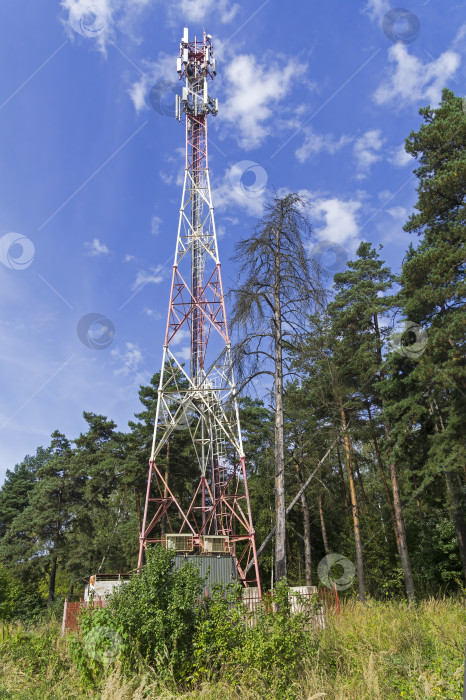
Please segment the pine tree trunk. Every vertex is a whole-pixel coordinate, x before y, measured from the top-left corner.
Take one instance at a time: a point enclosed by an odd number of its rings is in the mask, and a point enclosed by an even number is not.
[[[49,582],[48,595],[47,606],[49,607],[55,598],[56,570],[57,572],[57,556],[53,554],[50,575]]]
[[[451,472],[446,471],[445,474],[448,492],[452,507],[452,518],[455,528],[459,550],[465,578],[466,578],[466,527],[460,503],[456,493]]]
[[[325,555],[328,555],[330,551],[329,549],[325,521],[324,517],[323,504],[322,493],[319,496],[319,509],[321,528]]]
[[[399,486],[397,470],[394,460],[390,459],[389,464],[396,528],[398,534],[397,543],[402,565],[407,596],[410,603],[415,602],[415,589],[405,529]],[[377,353],[379,367],[382,368],[383,363],[382,352],[382,346],[380,334],[377,314],[375,314],[374,319]],[[390,434],[388,425],[384,422],[384,431],[387,445],[390,445]],[[384,380],[384,372],[381,368],[380,375],[381,379]],[[382,408],[384,403],[382,400]]]
[[[445,474],[448,493],[451,505],[451,514],[456,533],[459,550],[465,578],[466,578],[466,528],[460,504],[454,486],[452,476],[450,471],[446,471]],[[445,428],[442,415],[436,401],[434,401],[437,411],[442,432],[444,432]],[[438,425],[435,421],[436,428],[438,432]]]
[[[337,452],[338,463],[342,486],[342,494],[344,501],[345,507],[345,511],[349,510],[348,509],[348,503],[346,487],[345,483],[344,474],[342,463],[340,455],[340,452],[338,444],[337,444],[336,448]]]
[[[398,553],[401,557],[401,549],[399,537],[392,500],[389,489],[385,473],[383,462],[380,451],[377,438],[374,431],[373,433],[373,441],[379,468],[389,509],[396,541]],[[368,417],[372,430],[373,428],[371,412],[369,401],[367,404]]]
[[[290,542],[288,534],[286,536],[286,545],[287,559],[290,560],[292,555],[291,551]]]
[[[408,548],[404,522],[398,478],[395,462],[390,459],[389,464],[396,524],[399,536],[400,548],[400,556],[404,575],[405,585],[407,596],[410,603],[415,603],[415,592],[414,581]]]
[[[347,468],[352,508],[355,543],[359,596],[361,601],[365,603],[366,597],[365,590],[364,567],[360,530],[359,511],[351,459],[351,444],[347,428],[347,424],[345,412],[342,402],[340,402],[340,411],[344,441]]]
[[[367,513],[368,506],[368,502],[366,496],[364,487],[361,472],[360,474],[359,466],[354,449],[352,447],[352,458],[354,462],[355,468],[356,473],[362,497],[364,504],[364,509]]]
[[[423,519],[420,501],[419,497],[417,495],[416,500],[417,510],[418,514],[418,518],[421,525],[423,524]],[[417,482],[415,473],[413,471],[413,485],[416,492],[417,490]]]
[[[376,452],[379,468],[384,486],[385,494],[389,509],[395,536],[397,547],[398,552],[401,557],[401,549],[397,525],[392,500],[390,494],[383,464],[380,454],[377,441],[374,436],[374,444]]]
[[[278,226],[276,230],[274,276],[274,319],[275,351],[275,370],[274,374],[275,384],[275,512],[276,522],[275,545],[275,578],[277,583],[287,575],[286,546],[286,516],[285,483],[284,437],[283,414],[283,363],[281,303],[280,296],[280,230]]]
[[[140,536],[142,533],[141,506],[140,505],[140,496],[137,487],[135,487],[134,492],[135,490],[136,511],[137,515],[138,527],[138,532]]]
[[[304,489],[300,496],[300,500],[303,517],[304,527],[304,548],[305,570],[305,574],[306,586],[312,586],[312,564],[311,541],[310,521],[308,503]],[[296,464],[297,473],[300,490],[302,489],[303,483],[301,471],[298,464]]]

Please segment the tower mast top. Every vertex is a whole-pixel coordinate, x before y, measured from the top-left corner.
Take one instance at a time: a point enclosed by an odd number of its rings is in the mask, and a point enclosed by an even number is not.
[[[190,43],[188,28],[184,28],[184,32],[180,44],[180,54],[177,60],[177,71],[181,80],[185,79],[185,85],[182,90],[182,95],[176,98],[176,116],[179,122],[183,113],[195,116],[210,113],[215,116],[218,112],[218,99],[212,98],[208,93],[208,80],[213,80],[216,74],[216,61],[213,50],[212,37],[204,32],[202,41],[198,41],[196,37]]]

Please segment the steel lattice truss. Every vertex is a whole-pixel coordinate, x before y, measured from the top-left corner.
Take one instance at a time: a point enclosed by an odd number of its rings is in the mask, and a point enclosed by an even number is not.
[[[204,33],[202,41],[188,41],[188,33],[185,28],[178,61],[178,72],[185,81],[181,98],[177,98],[177,118],[186,117],[186,163],[168,315],[142,530],[140,537],[139,568],[142,564],[144,550],[149,544],[162,541],[163,532],[192,535],[194,547],[201,547],[205,535],[227,536],[231,554],[235,555],[239,577],[246,586],[260,586],[258,567],[238,409],[223,291],[209,176],[207,145],[207,115],[217,113],[217,102],[208,95],[207,84],[216,74],[211,37]],[[189,433],[199,478],[189,503],[182,504],[171,489],[170,473],[159,468],[158,463],[169,448],[171,438],[178,429]],[[184,367],[185,351],[180,351],[180,340],[190,338],[190,369]],[[250,580],[245,577],[248,569],[252,572]]]

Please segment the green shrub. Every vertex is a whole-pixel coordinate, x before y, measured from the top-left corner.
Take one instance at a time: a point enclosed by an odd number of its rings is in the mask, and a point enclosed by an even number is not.
[[[4,567],[0,567],[0,620],[8,621],[14,618],[18,611],[18,604],[20,597],[20,591],[17,583],[9,572]]]
[[[73,657],[85,683],[92,686],[100,682],[110,664],[118,659],[126,671],[133,671],[144,663],[155,669],[160,679],[178,681],[185,678],[191,672],[193,657],[193,643],[196,627],[201,614],[201,607],[195,604],[205,583],[194,563],[185,563],[181,569],[175,569],[173,564],[174,554],[161,547],[153,547],[147,552],[147,565],[117,592],[112,595],[107,608],[84,611],[81,617],[80,633],[72,643]]]
[[[128,654],[129,646],[126,642],[127,636],[122,628],[117,626],[108,608],[98,608],[83,611],[80,617],[80,630],[78,635],[74,635],[70,640],[70,650],[75,666],[79,673],[84,687],[96,688],[100,685],[107,672],[109,665]]]
[[[193,641],[197,624],[201,613],[201,607],[195,604],[205,583],[197,567],[191,563],[186,563],[179,569],[174,568],[174,554],[157,545],[147,552],[147,564],[138,575],[132,577],[129,583],[111,598],[109,606],[113,622],[125,637],[132,640],[132,644],[125,656],[125,660],[131,667],[135,667],[140,659],[156,668],[161,677],[170,677],[176,680],[184,678],[192,663],[193,651]]]
[[[257,623],[248,630],[244,647],[236,651],[236,663],[247,669],[247,674],[252,679],[257,673],[261,681],[268,690],[269,697],[290,700],[296,698],[300,687],[294,684],[307,663],[315,656],[317,645],[311,610],[295,614],[290,614],[289,599],[289,587],[283,579],[276,587],[274,596],[275,612],[269,613],[264,608],[257,618]]]
[[[249,614],[239,600],[239,591],[234,589],[227,595],[221,590],[207,603],[197,629],[195,645],[193,681],[226,681],[234,687],[237,683],[246,683],[249,689],[266,693],[267,697],[290,700],[296,698],[298,690],[294,683],[305,665],[315,653],[316,643],[311,609],[297,614],[290,614],[289,589],[286,581],[281,581],[275,589],[273,613],[270,604],[259,608],[254,615]]]
[[[220,674],[224,679],[228,668],[234,665],[235,654],[245,643],[248,630],[243,606],[239,603],[241,589],[240,585],[230,585],[226,590],[219,586],[213,589],[212,597],[206,600],[201,610],[194,641],[194,663],[192,680],[196,682],[219,678]]]
[[[13,620],[19,620],[25,622],[33,622],[40,623],[44,617],[45,605],[41,598],[40,594],[37,587],[37,583],[33,580],[28,581],[17,578],[14,571],[6,567],[0,565],[0,620],[5,622]]]

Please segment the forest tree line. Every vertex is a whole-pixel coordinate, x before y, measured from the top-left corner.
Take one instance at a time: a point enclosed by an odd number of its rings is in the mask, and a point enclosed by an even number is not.
[[[406,151],[417,159],[418,201],[403,229],[409,242],[399,276],[383,260],[383,249],[364,242],[331,284],[318,262],[309,255],[313,238],[305,205],[298,193],[273,198],[251,236],[237,245],[238,283],[231,293],[238,383],[241,387],[240,413],[257,545],[276,527],[259,559],[263,587],[286,576],[291,585],[318,585],[317,564],[328,552],[338,552],[355,562],[357,579],[347,594],[414,597],[457,589],[466,578],[465,461],[463,419],[466,400],[464,284],[466,215],[466,116],[463,100],[445,89],[439,107],[421,109],[422,125],[406,139]],[[0,493],[0,618],[35,610],[61,596],[81,595],[85,577],[96,572],[123,572],[135,570],[159,377],[156,373],[147,386],[140,387],[141,409],[122,433],[111,418],[85,411],[86,431],[74,440],[55,430],[50,443],[8,471]],[[177,430],[162,461],[173,492],[182,504],[189,500],[198,477],[190,452],[188,431]],[[253,394],[254,380],[265,373],[269,390]],[[287,512],[288,505],[298,495],[296,506]],[[301,488],[315,471],[307,489]]]

